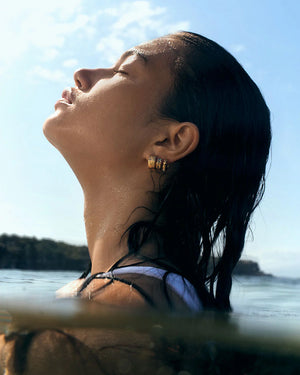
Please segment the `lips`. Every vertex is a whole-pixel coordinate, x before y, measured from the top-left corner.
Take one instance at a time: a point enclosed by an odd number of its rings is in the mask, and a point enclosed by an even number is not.
[[[61,98],[56,102],[54,106],[55,110],[56,110],[59,108],[67,107],[75,104],[76,96],[75,89],[70,87],[65,89],[64,89],[62,93]]]
[[[66,88],[68,89],[63,90],[62,95],[62,99],[64,99],[68,104],[72,104],[74,101],[74,96],[71,88]]]

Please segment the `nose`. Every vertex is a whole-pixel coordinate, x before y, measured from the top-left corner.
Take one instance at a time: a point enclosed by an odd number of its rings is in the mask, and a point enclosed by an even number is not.
[[[78,69],[74,74],[74,78],[75,84],[79,89],[83,90],[87,90],[90,86],[91,84],[89,76],[89,70],[87,69]]]
[[[109,69],[80,69],[76,71],[75,70],[74,77],[75,85],[81,90],[85,91],[90,89],[98,80],[108,74],[108,73],[105,71]]]

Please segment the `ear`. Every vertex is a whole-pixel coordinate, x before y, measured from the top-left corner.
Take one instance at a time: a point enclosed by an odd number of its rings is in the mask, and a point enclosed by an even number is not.
[[[190,122],[175,123],[173,122],[169,124],[164,126],[163,126],[160,133],[152,144],[151,146],[151,150],[147,150],[149,155],[146,155],[147,159],[150,155],[154,155],[167,160],[170,164],[180,159],[193,152],[196,148],[199,142],[199,131],[196,125]]]

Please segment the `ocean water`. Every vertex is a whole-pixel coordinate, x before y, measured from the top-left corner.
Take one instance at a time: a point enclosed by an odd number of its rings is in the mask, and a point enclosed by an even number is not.
[[[20,337],[31,329],[46,329],[85,328],[84,334],[99,342],[100,350],[117,350],[112,359],[104,363],[110,375],[112,366],[122,366],[122,371],[112,372],[120,374],[139,373],[155,375],[196,375],[200,373],[212,375],[234,374],[241,375],[273,374],[288,375],[300,374],[300,279],[257,277],[234,277],[231,299],[234,312],[228,315],[224,314],[215,318],[215,314],[200,314],[196,316],[141,314],[127,314],[120,310],[116,311],[105,310],[103,306],[78,300],[55,300],[55,291],[68,282],[79,277],[79,272],[0,270],[0,332],[10,333],[21,332]],[[145,357],[146,347],[142,350],[130,347],[132,339],[136,339],[146,332],[150,336],[153,353]],[[151,368],[152,359],[159,358],[159,367]],[[74,350],[72,362],[78,360],[78,352]],[[113,331],[112,341],[108,346],[105,340],[109,339]],[[122,344],[125,348],[123,354],[119,356]],[[131,372],[128,369],[136,367],[138,369]],[[86,373],[98,373],[97,369]],[[82,367],[89,364],[83,360]],[[126,357],[129,353],[133,353],[133,357]],[[127,370],[124,373],[124,362]],[[116,345],[120,340],[121,346]],[[122,341],[125,336],[127,341]]]
[[[250,330],[256,329],[259,332],[260,328],[285,332],[296,333],[300,335],[300,279],[295,279],[271,277],[240,277],[233,278],[233,286],[231,296],[231,300],[233,311],[232,318],[239,322],[243,329]],[[79,277],[80,272],[58,271],[34,271],[12,270],[0,270],[0,308],[5,307],[5,303],[20,300],[24,307],[28,305],[38,303],[50,306],[55,300],[55,291],[68,282]]]

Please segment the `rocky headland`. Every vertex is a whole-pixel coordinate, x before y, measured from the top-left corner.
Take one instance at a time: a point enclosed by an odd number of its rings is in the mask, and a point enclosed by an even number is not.
[[[12,269],[35,270],[73,270],[84,271],[87,267],[89,262],[88,247],[72,245],[66,243],[49,239],[38,239],[34,237],[24,237],[13,235],[2,234],[0,237],[0,269]],[[234,275],[255,276],[270,276],[261,271],[257,262],[245,260],[240,260],[234,271]]]

